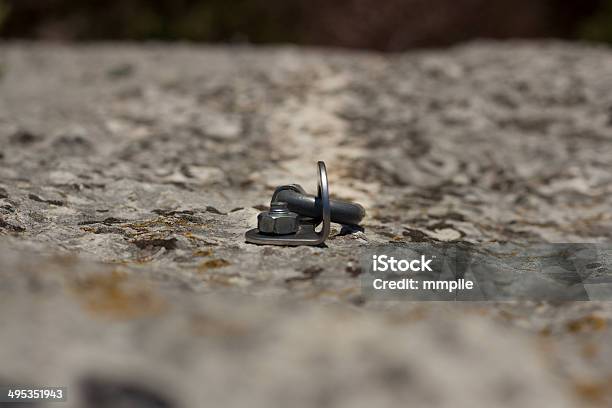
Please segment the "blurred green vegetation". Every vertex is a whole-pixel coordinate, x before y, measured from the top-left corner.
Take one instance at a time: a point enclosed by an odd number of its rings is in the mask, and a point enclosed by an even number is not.
[[[138,40],[184,40],[211,42],[224,41],[240,41],[242,36],[255,43],[284,41],[289,42],[297,41],[296,31],[300,2],[284,0],[122,0],[0,0],[0,23],[3,9],[11,8],[10,16],[0,28],[0,34],[5,37],[71,40],[123,39]]]
[[[102,38],[108,35],[108,21],[114,19],[117,23],[117,30],[111,35],[118,38],[176,40],[185,39],[210,42],[240,40],[240,33],[248,33],[252,42],[270,42],[280,38],[289,41],[296,39],[291,30],[291,10],[284,2],[276,0],[264,1],[242,0],[175,1],[167,0],[154,2],[131,0],[112,5],[101,12],[104,17],[99,24],[87,29],[76,27],[78,37]]]
[[[582,39],[612,43],[612,0],[495,0],[357,0],[56,0],[0,0],[0,37],[71,41],[76,40],[185,40],[203,42],[291,43],[325,45],[395,51],[416,47],[442,46],[477,38],[545,38]]]
[[[9,5],[2,0],[0,0],[0,30],[2,27],[4,22],[8,16],[10,9]]]
[[[578,34],[578,38],[586,40],[593,41],[612,43],[612,0],[602,0],[601,4],[597,12],[583,21],[579,28]]]

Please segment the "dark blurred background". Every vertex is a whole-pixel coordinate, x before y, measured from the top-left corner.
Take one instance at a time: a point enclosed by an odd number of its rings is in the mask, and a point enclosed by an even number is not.
[[[133,0],[0,0],[0,37],[5,38],[19,38],[68,41],[81,40],[180,40],[229,43],[290,43],[372,49],[384,51],[397,51],[417,47],[443,46],[475,38],[557,38],[612,42],[612,0],[161,0],[155,1]]]

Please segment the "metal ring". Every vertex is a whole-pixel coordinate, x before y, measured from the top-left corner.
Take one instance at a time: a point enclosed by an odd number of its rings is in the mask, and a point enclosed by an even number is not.
[[[318,185],[318,198],[321,202],[322,214],[322,229],[318,234],[322,244],[326,239],[330,233],[331,215],[331,211],[328,180],[325,163],[322,161],[318,161],[319,178]]]

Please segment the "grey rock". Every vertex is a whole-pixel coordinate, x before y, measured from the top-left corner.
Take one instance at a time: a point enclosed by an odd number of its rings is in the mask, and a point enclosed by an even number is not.
[[[608,242],[612,236],[612,119],[612,52],[605,47],[545,42],[477,43],[444,50],[391,55],[281,47],[264,48],[145,45],[55,45],[7,42],[0,45],[0,146],[0,382],[69,386],[68,407],[85,407],[106,399],[110,405],[205,406],[328,406],[579,407],[589,404],[609,405],[612,360],[611,305],[605,302],[462,304],[367,301],[360,294],[357,254],[365,247],[393,242],[456,242],[475,245],[487,242]],[[316,192],[314,166],[318,159],[327,162],[332,196],[362,203],[368,212],[362,230],[335,227],[325,247],[268,247],[245,244],[243,237],[277,185],[296,183]]]

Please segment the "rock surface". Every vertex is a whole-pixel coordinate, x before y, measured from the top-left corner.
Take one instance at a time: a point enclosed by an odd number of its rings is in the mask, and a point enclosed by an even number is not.
[[[68,385],[68,407],[333,406],[573,407],[610,405],[612,398],[612,306],[606,302],[541,303],[445,303],[369,302],[360,295],[356,253],[365,247],[391,242],[609,242],[612,232],[612,50],[561,43],[476,43],[447,50],[384,56],[375,54],[292,48],[247,48],[144,45],[95,45],[67,46],[4,43],[0,51],[0,384]],[[316,192],[315,161],[326,161],[333,196],[362,203],[368,211],[362,230],[335,227],[325,248],[260,247],[243,243],[243,236],[277,184],[296,183]]]

